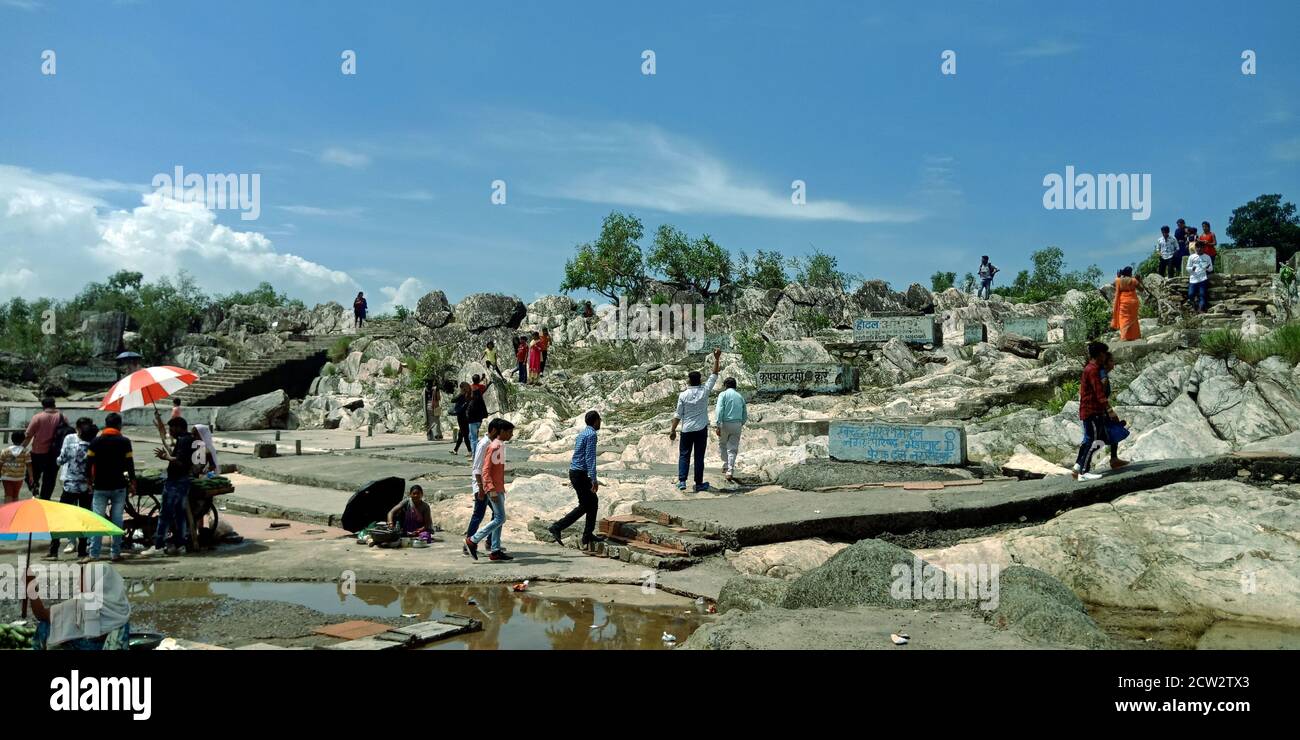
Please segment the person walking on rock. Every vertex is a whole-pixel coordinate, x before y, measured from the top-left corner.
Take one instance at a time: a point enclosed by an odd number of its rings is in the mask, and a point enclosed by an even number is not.
[[[1163,277],[1170,278],[1176,277],[1180,271],[1178,256],[1180,246],[1176,239],[1170,236],[1170,228],[1166,226],[1161,226],[1161,235],[1155,245],[1155,251],[1160,261],[1156,272]]]
[[[598,509],[598,495],[599,485],[596,469],[598,434],[602,421],[599,413],[593,409],[585,415],[586,428],[577,436],[569,470],[569,479],[577,494],[578,505],[564,517],[550,526],[549,531],[557,543],[562,544],[561,536],[565,529],[585,515],[585,522],[580,545],[585,549],[595,542],[594,532]]]
[[[991,285],[994,278],[999,269],[989,261],[989,257],[986,255],[981,257],[981,262],[977,272],[980,282],[980,286],[976,296],[984,300],[989,300],[991,293]]]
[[[489,537],[490,561],[505,561],[514,560],[500,548],[500,532],[506,520],[506,498],[505,475],[506,460],[505,443],[512,439],[514,428],[513,424],[503,419],[498,419],[498,436],[488,444],[481,468],[482,491],[488,496],[488,505],[492,508],[493,517],[487,526],[465,540],[465,545],[472,558],[478,559],[478,545]]]
[[[1121,341],[1132,341],[1140,338],[1140,301],[1137,290],[1144,288],[1141,279],[1133,275],[1133,268],[1127,265],[1120,272],[1115,281],[1111,328],[1119,331]]]
[[[441,390],[433,380],[428,380],[425,385],[424,396],[424,404],[428,415],[426,429],[426,436],[428,440],[440,441],[444,438],[442,429],[441,408]]]
[[[1075,479],[1082,481],[1099,479],[1101,475],[1091,472],[1091,463],[1094,452],[1093,441],[1102,441],[1105,445],[1109,444],[1107,425],[1109,413],[1109,403],[1101,377],[1101,369],[1109,349],[1105,343],[1093,342],[1088,345],[1088,358],[1080,382],[1080,394],[1079,417],[1083,426],[1083,437],[1072,472]]]
[[[1211,258],[1201,253],[1200,243],[1190,242],[1191,256],[1187,258],[1186,271],[1188,275],[1188,300],[1193,311],[1203,313],[1208,310],[1208,285],[1209,275],[1213,270],[1213,263]]]
[[[679,448],[678,473],[678,490],[685,490],[687,475],[694,455],[694,491],[709,491],[709,484],[704,482],[704,458],[707,447],[709,397],[717,381],[720,370],[721,349],[715,348],[713,352],[713,364],[712,373],[702,385],[700,371],[690,371],[688,378],[688,388],[680,392],[670,431],[670,440],[676,441],[679,425],[682,433]]]
[[[450,454],[457,455],[462,443],[464,443],[468,453],[472,458],[473,450],[469,442],[468,413],[469,406],[472,400],[472,389],[468,383],[460,382],[460,393],[455,400],[452,413],[456,417],[457,429],[455,442]]]
[[[484,392],[488,386],[480,384],[481,376],[473,375],[473,382],[470,387],[472,395],[467,408],[466,414],[468,425],[468,438],[470,455],[473,455],[478,445],[478,437],[482,422],[489,416],[484,397]]]
[[[61,493],[58,502],[90,510],[92,506],[92,494],[87,474],[86,454],[90,443],[98,433],[98,428],[89,417],[79,417],[75,425],[76,433],[67,436],[62,445],[56,462],[60,467]],[[75,547],[79,558],[87,555],[88,542],[86,538],[77,538],[64,548],[64,553],[72,553]],[[50,560],[57,558],[59,539],[55,538],[51,543],[47,556]]]
[[[483,362],[485,366],[489,371],[494,372],[500,376],[504,376],[498,364],[498,356],[494,341],[489,340],[486,344],[483,354]]]
[[[742,429],[747,420],[747,405],[745,399],[736,389],[737,383],[735,378],[731,377],[724,380],[724,389],[717,399],[715,409],[715,419],[719,441],[719,450],[723,463],[725,478],[729,482],[734,480],[734,470],[739,448]]]
[[[363,292],[359,292],[353,302],[354,320],[354,328],[360,328],[364,323],[367,311],[367,302],[364,296]]]
[[[486,444],[479,445],[473,455],[471,466],[471,484],[473,496],[473,510],[464,536],[468,539],[476,534],[488,508],[488,498],[483,488],[482,475],[482,469],[483,461],[492,441],[499,435],[502,419],[493,419],[488,426]],[[463,555],[471,555],[467,544],[463,546]],[[499,539],[496,543],[489,542],[490,550],[495,543],[496,549],[501,549]]]

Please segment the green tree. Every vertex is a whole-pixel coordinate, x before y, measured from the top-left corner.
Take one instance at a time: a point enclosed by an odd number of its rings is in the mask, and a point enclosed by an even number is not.
[[[932,292],[938,293],[954,286],[956,279],[956,272],[947,272],[937,271],[931,275]]]
[[[138,324],[140,337],[139,350],[149,363],[159,363],[200,318],[203,307],[208,305],[208,300],[189,273],[181,271],[174,282],[164,277],[155,282],[141,285],[138,292],[139,305],[131,314]]]
[[[752,287],[767,290],[781,290],[791,281],[785,269],[786,259],[779,252],[758,250],[752,259],[742,251],[740,255],[737,283],[742,287]]]
[[[1226,232],[1233,241],[1233,248],[1276,247],[1278,262],[1285,262],[1300,249],[1300,218],[1295,205],[1289,202],[1283,203],[1281,194],[1265,194],[1235,209],[1232,213]]]
[[[277,292],[271,283],[264,281],[251,291],[236,291],[219,296],[215,299],[214,303],[224,309],[228,309],[234,305],[258,305],[272,307],[286,307],[304,309],[305,305],[301,300],[289,298],[284,292]]]
[[[660,273],[666,277],[668,283],[681,290],[689,290],[707,298],[712,296],[732,282],[732,261],[728,252],[712,241],[707,234],[692,240],[682,231],[668,224],[662,224],[656,231],[653,248],[646,258],[646,268]]]
[[[1085,290],[1096,289],[1101,279],[1101,269],[1093,265],[1082,271],[1065,271],[1064,251],[1057,247],[1050,247],[1031,253],[1032,271],[1021,270],[1010,286],[994,290],[1005,298],[1027,302],[1037,302],[1054,299],[1072,289]]]
[[[616,304],[620,295],[639,296],[645,281],[641,247],[637,243],[643,236],[643,225],[634,215],[611,212],[603,221],[600,235],[596,242],[578,245],[575,257],[566,262],[564,279],[560,287],[561,291],[590,290],[605,296]]]
[[[833,256],[825,253],[820,250],[814,250],[813,254],[803,258],[794,258],[792,262],[796,271],[795,281],[811,287],[837,288],[847,290],[851,281],[851,276],[838,269],[837,259]]]

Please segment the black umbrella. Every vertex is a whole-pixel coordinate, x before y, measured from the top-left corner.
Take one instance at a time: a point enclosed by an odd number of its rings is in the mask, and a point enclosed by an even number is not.
[[[344,529],[354,533],[377,521],[385,521],[390,510],[403,500],[405,493],[405,479],[398,477],[389,477],[369,482],[351,496],[344,508],[341,522]]]
[[[136,359],[134,360],[142,360],[143,356],[137,352],[126,351],[117,355],[115,359],[119,361]]]

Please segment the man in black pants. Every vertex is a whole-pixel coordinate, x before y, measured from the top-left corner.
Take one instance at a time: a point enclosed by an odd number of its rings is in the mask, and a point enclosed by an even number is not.
[[[577,437],[569,471],[570,481],[577,494],[578,506],[563,518],[552,525],[549,530],[557,543],[561,543],[562,531],[585,515],[586,519],[581,542],[584,548],[589,547],[595,540],[594,530],[597,516],[599,483],[597,479],[596,468],[598,431],[601,426],[601,418],[598,411],[588,411],[585,417],[587,427]]]

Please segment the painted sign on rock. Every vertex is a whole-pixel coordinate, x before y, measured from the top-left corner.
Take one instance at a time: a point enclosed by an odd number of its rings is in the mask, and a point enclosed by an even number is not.
[[[866,462],[905,463],[932,465],[964,465],[967,461],[965,430],[961,427],[951,426],[882,423],[859,421],[831,421],[829,435],[829,455],[835,460]]]
[[[853,391],[853,367],[833,364],[798,363],[800,364],[766,364],[760,366],[757,378],[759,391],[765,393],[794,392],[829,393],[840,393]]]

